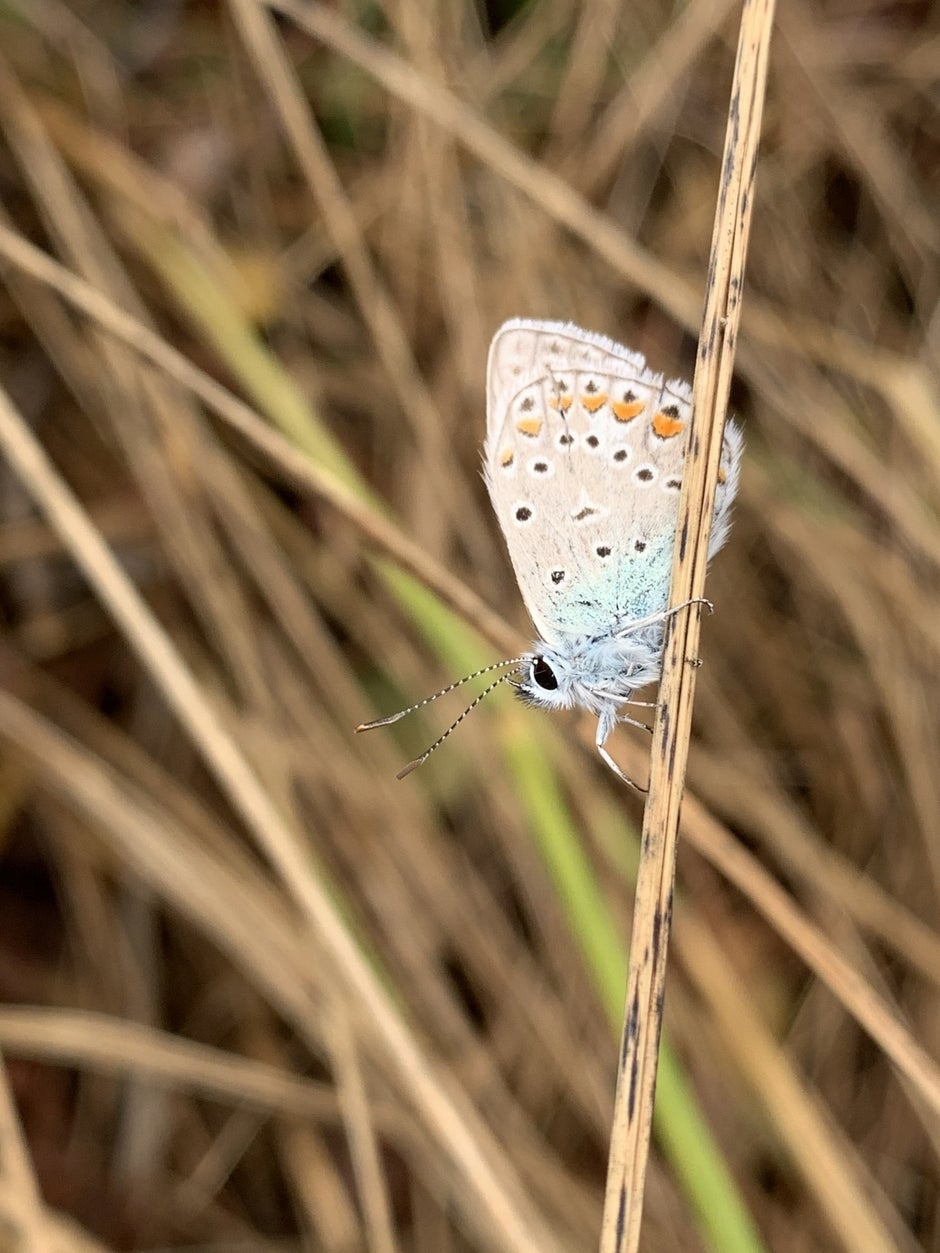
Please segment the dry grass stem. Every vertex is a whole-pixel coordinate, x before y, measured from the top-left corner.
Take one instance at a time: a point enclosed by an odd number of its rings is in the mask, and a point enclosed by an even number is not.
[[[636,1253],[639,1246],[665,992],[666,967],[674,899],[676,854],[690,740],[699,642],[700,608],[673,615],[666,626],[663,671],[653,735],[649,791],[644,812],[623,1029],[608,1169],[601,1253]],[[773,0],[754,0],[743,7],[735,69],[693,390],[693,412],[682,488],[669,604],[681,605],[704,596],[708,546],[741,309],[774,11]]]

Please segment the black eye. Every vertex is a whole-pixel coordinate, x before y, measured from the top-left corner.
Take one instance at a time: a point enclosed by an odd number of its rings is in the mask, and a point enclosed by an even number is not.
[[[534,662],[531,673],[532,680],[539,686],[546,690],[555,690],[558,686],[558,680],[550,665],[543,657],[537,656]]]

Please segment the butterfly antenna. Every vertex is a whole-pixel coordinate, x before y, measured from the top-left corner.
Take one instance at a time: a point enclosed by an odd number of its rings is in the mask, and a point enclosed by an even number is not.
[[[458,688],[467,682],[498,669],[519,664],[523,658],[518,657],[493,663],[474,672],[450,684],[439,691],[409,707],[391,715],[357,726],[356,733],[391,725],[404,717]],[[493,685],[485,691],[492,690]]]
[[[395,776],[400,780],[424,763],[433,752],[438,748],[477,705],[498,686],[505,682],[510,680],[510,675],[504,674],[484,688],[434,743],[421,755],[407,764]],[[496,667],[487,667],[491,669]]]

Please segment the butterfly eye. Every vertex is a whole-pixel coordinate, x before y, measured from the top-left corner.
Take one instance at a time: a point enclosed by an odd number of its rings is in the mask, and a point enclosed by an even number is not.
[[[558,680],[553,670],[543,656],[537,656],[531,668],[531,680],[544,690],[554,690],[558,688]]]

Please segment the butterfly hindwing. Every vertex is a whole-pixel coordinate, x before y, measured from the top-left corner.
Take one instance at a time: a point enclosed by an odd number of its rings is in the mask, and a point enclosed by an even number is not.
[[[603,337],[567,324],[514,319],[499,329],[491,346],[487,375],[487,434],[484,452],[486,479],[524,600],[539,633],[549,642],[565,635],[610,634],[625,624],[666,608],[691,397],[686,383],[665,382],[646,367],[643,357]],[[727,423],[711,553],[718,550],[727,532],[729,507],[735,491],[741,434]]]

